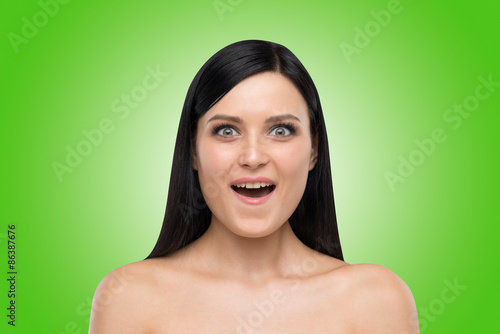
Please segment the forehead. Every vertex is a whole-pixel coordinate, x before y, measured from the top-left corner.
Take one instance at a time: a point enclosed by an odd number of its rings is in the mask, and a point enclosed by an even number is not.
[[[243,119],[251,117],[267,117],[271,115],[288,114],[294,115],[304,122],[308,119],[308,111],[307,104],[299,91],[291,80],[281,74],[272,72],[264,72],[249,76],[240,82],[212,107],[201,119],[207,119],[219,113],[237,115]]]

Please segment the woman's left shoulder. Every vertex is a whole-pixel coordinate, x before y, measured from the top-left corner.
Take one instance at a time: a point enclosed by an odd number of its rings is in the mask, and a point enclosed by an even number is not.
[[[355,285],[361,285],[358,287],[377,288],[385,286],[389,288],[393,287],[396,291],[401,290],[408,290],[407,285],[399,276],[389,269],[381,265],[364,263],[360,264],[350,264],[346,263],[345,265],[339,267],[337,272],[332,274],[336,274],[344,276],[349,279],[350,282]]]
[[[374,264],[346,264],[331,272],[329,277],[337,283],[341,285],[345,299],[349,304],[349,308],[357,315],[356,325],[359,332],[382,333],[418,333],[418,326],[417,313],[414,298],[408,286],[399,276],[389,269],[383,266]]]

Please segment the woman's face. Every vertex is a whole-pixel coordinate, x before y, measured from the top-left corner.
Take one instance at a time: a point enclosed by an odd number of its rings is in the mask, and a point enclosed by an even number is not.
[[[295,210],[304,192],[309,171],[314,168],[317,154],[316,141],[311,139],[307,104],[298,90],[290,80],[281,74],[270,72],[264,72],[247,77],[232,89],[198,120],[193,167],[197,170],[203,195],[212,213],[212,224],[219,224],[237,235],[245,237],[261,237],[269,235],[281,227]]]

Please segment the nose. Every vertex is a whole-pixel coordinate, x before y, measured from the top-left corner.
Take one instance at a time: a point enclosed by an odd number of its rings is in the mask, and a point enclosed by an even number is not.
[[[260,167],[265,166],[269,161],[269,157],[266,151],[265,145],[257,139],[250,139],[245,141],[241,148],[238,161],[239,165],[246,168],[252,169],[256,169]]]

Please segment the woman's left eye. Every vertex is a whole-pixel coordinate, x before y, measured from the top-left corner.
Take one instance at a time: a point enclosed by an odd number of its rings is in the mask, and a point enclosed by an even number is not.
[[[288,128],[284,127],[275,127],[271,132],[271,134],[275,136],[282,137],[287,136],[291,134],[291,132]]]

